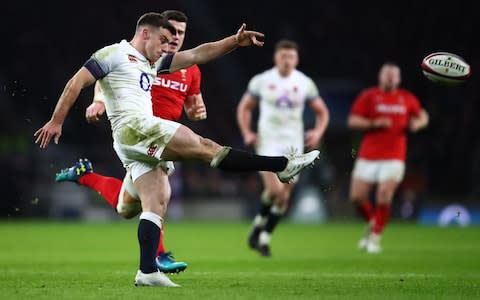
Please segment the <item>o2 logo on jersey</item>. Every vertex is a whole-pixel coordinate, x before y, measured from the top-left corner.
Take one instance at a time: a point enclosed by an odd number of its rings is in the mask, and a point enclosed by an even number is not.
[[[275,102],[275,106],[279,108],[290,108],[288,109],[294,108],[295,104],[288,96],[284,96],[277,98]]]
[[[142,72],[140,76],[139,85],[140,83],[140,88],[146,92],[150,91],[151,85],[150,77],[146,73]]]

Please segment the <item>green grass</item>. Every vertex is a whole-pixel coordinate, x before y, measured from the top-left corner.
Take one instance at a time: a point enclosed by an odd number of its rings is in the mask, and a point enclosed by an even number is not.
[[[480,228],[438,228],[394,224],[389,227],[383,240],[384,252],[375,256],[360,252],[356,248],[357,241],[363,232],[363,226],[356,224],[299,225],[281,224],[272,242],[274,258],[262,259],[246,248],[247,224],[227,223],[171,223],[167,225],[166,243],[179,259],[188,261],[189,267],[185,273],[171,276],[182,288],[137,288],[132,284],[137,268],[138,253],[135,222],[124,222],[100,224],[25,222],[2,222],[0,226],[0,299],[239,299],[358,299],[480,299]]]

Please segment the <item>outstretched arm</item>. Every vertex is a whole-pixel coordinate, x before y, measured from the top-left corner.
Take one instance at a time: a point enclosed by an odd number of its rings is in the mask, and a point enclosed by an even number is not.
[[[79,94],[82,89],[94,83],[96,79],[93,76],[85,67],[82,67],[67,83],[57,103],[51,118],[44,126],[35,132],[34,136],[38,137],[34,143],[40,144],[40,148],[46,148],[53,137],[55,143],[57,144],[62,133],[62,126],[69,111],[77,99]]]
[[[173,72],[180,69],[188,67],[195,64],[203,64],[226,54],[239,47],[254,46],[262,47],[264,43],[256,39],[264,36],[262,33],[254,31],[249,31],[245,30],[246,26],[247,25],[243,24],[242,25],[236,34],[215,42],[205,43],[195,48],[179,52],[174,55],[171,63],[169,71]]]

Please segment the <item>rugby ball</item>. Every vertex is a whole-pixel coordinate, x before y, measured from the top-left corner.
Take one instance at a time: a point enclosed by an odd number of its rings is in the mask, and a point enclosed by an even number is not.
[[[445,85],[452,86],[458,85],[464,82],[470,75],[470,66],[464,59],[457,55],[446,52],[437,52],[427,55],[422,61],[421,66],[423,70],[423,74],[431,81]]]

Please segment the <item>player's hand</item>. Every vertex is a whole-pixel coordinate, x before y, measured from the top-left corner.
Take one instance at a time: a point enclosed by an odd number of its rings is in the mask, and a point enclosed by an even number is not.
[[[57,123],[52,120],[48,121],[43,127],[36,131],[34,135],[37,138],[35,142],[36,144],[40,144],[40,148],[44,149],[45,148],[47,147],[49,143],[52,138],[54,139],[55,144],[58,144],[60,136],[61,136],[62,132],[62,124]]]
[[[186,108],[186,112],[189,119],[195,121],[201,120],[205,120],[207,117],[206,107],[202,99],[197,95],[195,95],[194,98],[193,104],[189,107]]]
[[[316,130],[312,129],[307,131],[306,130],[304,141],[305,139],[305,146],[308,150],[312,150],[319,146],[320,141],[321,137],[321,133]]]
[[[239,29],[235,37],[236,40],[238,45],[242,47],[255,45],[259,47],[263,46],[264,42],[258,40],[258,38],[263,38],[264,34],[259,32],[253,31],[249,31],[245,30],[247,24],[243,23]]]
[[[389,128],[392,126],[392,122],[390,118],[382,117],[380,118],[374,119],[372,122],[372,128],[375,129],[384,129]]]
[[[243,135],[245,145],[256,145],[257,141],[257,134],[256,134],[253,132],[249,132],[245,134],[244,133],[244,137]]]
[[[409,123],[408,128],[410,132],[415,133],[419,131],[419,130],[423,128],[423,124],[420,123],[418,119],[412,118],[409,121]]]
[[[88,123],[94,123],[99,121],[101,116],[105,113],[105,107],[104,103],[97,101],[96,101],[87,107],[85,114],[86,119]]]

